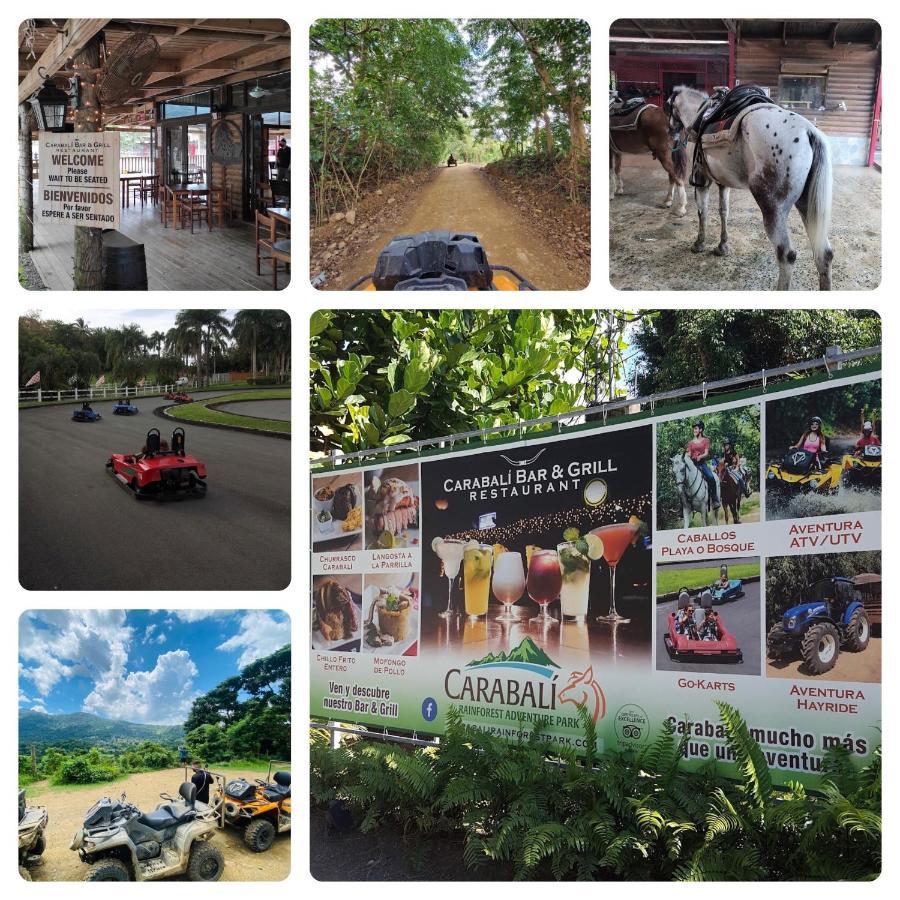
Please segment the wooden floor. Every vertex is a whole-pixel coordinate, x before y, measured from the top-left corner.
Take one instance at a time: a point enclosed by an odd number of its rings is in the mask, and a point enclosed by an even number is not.
[[[205,225],[196,226],[194,231],[162,227],[157,207],[139,205],[121,209],[120,232],[145,245],[149,290],[272,290],[271,267],[267,260],[261,262],[261,276],[256,275],[253,225],[235,222],[228,226],[208,231]],[[42,223],[35,215],[33,261],[46,288],[52,290],[73,290],[74,225]],[[280,264],[278,272],[278,289],[285,289],[291,277]]]

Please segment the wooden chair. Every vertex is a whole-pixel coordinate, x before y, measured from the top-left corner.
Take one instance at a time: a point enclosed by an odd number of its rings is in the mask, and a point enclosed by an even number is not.
[[[274,203],[270,182],[258,182],[257,187],[257,196],[258,206],[263,209],[276,205]]]
[[[156,175],[143,177],[140,182],[138,187],[142,208],[146,202],[156,203],[158,195],[158,179]]]
[[[213,230],[210,215],[210,205],[208,191],[191,191],[188,196],[180,198],[179,202],[180,208],[180,220],[183,229],[185,215],[189,217],[191,233],[194,234],[194,223],[206,222],[209,231]]]
[[[167,229],[170,219],[175,225],[176,205],[176,199],[173,190],[167,185],[159,185],[158,192],[161,222]]]
[[[209,190],[210,206],[210,212],[211,216],[215,217],[219,227],[224,227],[226,220],[230,218],[227,187],[217,188]]]
[[[272,268],[272,274],[273,290],[277,290],[277,262],[285,262],[285,270],[289,272],[290,264],[290,240],[281,238],[276,233],[276,219],[256,211],[255,216],[256,248],[256,260],[257,276],[261,275],[260,266],[261,260],[269,260]],[[261,250],[268,250],[268,255],[261,255]]]

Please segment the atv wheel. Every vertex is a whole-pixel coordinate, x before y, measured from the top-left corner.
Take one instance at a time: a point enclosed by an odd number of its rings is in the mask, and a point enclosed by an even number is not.
[[[273,844],[276,834],[276,830],[273,824],[269,821],[265,819],[259,819],[249,824],[244,831],[244,840],[247,846],[254,852],[263,852],[269,849]]]
[[[189,880],[194,881],[214,882],[220,879],[224,869],[224,857],[218,849],[205,841],[196,841],[191,849],[187,872]]]
[[[781,659],[784,654],[786,634],[782,624],[777,623],[769,630],[767,638],[767,652],[768,656],[774,659]]]
[[[19,874],[22,879],[30,882],[32,881],[32,877],[30,873],[26,867],[19,865]]]
[[[92,865],[88,873],[83,880],[88,881],[131,881],[131,874],[128,866],[120,860],[113,858],[106,858]]]
[[[823,674],[833,668],[836,663],[839,653],[839,635],[836,628],[830,623],[825,622],[809,627],[801,642],[801,655],[809,671],[815,675]]]
[[[846,646],[850,651],[859,652],[865,650],[868,645],[870,637],[870,624],[865,610],[857,608],[851,616],[847,628]]]
[[[37,839],[29,851],[29,855],[40,856],[43,854],[46,848],[46,841],[44,836],[42,833]]]

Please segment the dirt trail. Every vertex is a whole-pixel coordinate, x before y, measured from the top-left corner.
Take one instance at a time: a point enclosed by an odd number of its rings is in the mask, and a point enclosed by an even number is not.
[[[523,221],[521,213],[511,204],[503,200],[489,183],[478,166],[460,163],[458,167],[441,169],[433,180],[423,188],[406,219],[394,226],[394,235],[403,235],[431,229],[441,229],[472,232],[478,235],[492,263],[510,266],[542,290],[581,290],[586,286],[582,277],[572,270],[567,261],[552,252],[551,235],[539,236]],[[372,270],[378,254],[388,242],[380,235],[360,255],[355,264],[346,266],[337,288],[344,289],[356,279]]]
[[[143,811],[152,810],[161,800],[158,795],[165,791],[175,796],[184,778],[183,769],[172,769],[131,775],[116,781],[102,784],[52,787],[45,780],[26,787],[27,804],[47,807],[49,816],[43,864],[30,869],[33,881],[81,881],[89,869],[69,847],[72,837],[83,822],[84,816],[92,804],[103,796],[119,797],[122,792]],[[290,834],[279,835],[271,849],[259,854],[249,850],[243,842],[240,832],[229,827],[218,832],[213,839],[225,857],[225,868],[221,881],[279,881],[287,877],[290,871]],[[265,772],[216,769],[231,778],[244,777],[250,780],[265,776]]]

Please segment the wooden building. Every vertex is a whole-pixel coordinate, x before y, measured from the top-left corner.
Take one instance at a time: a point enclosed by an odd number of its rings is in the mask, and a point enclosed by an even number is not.
[[[675,83],[685,83],[708,91],[716,84],[756,84],[766,89],[775,101],[812,121],[829,139],[835,164],[872,165],[880,141],[881,93],[881,28],[875,20],[751,19],[660,20],[620,19],[612,24],[610,32],[610,73],[623,95],[643,92],[654,102],[661,103]]]

